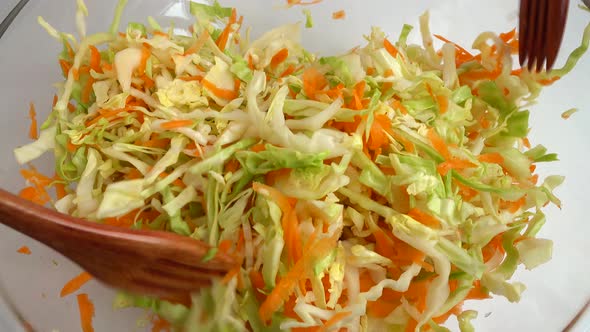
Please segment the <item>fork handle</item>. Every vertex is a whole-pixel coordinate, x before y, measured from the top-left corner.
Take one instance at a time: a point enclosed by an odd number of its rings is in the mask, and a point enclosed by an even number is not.
[[[47,208],[24,199],[2,189],[0,189],[0,223],[48,245],[54,249],[61,252],[64,248],[64,239],[77,233],[81,230],[87,229],[92,224],[83,225],[80,220]]]

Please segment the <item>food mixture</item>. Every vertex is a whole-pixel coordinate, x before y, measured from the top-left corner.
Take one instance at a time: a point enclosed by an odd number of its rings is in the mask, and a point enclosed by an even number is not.
[[[117,307],[137,306],[151,309],[174,328],[184,331],[340,331],[447,331],[441,324],[456,315],[461,331],[471,331],[476,312],[462,309],[463,301],[503,296],[512,302],[519,300],[526,286],[509,280],[520,264],[530,270],[552,258],[552,241],[535,237],[546,220],[541,209],[548,204],[561,205],[552,192],[564,179],[560,176],[539,177],[534,171],[538,163],[558,160],[541,145],[532,146],[527,138],[530,105],[544,86],[552,83],[571,70],[588,45],[590,29],[586,28],[583,45],[570,56],[564,68],[538,74],[515,68],[513,57],[519,49],[515,30],[499,34],[484,31],[474,42],[470,51],[429,31],[428,12],[419,19],[423,45],[409,45],[407,40],[414,27],[405,24],[399,36],[391,36],[375,26],[367,32],[365,45],[336,56],[317,56],[300,46],[301,23],[279,26],[253,41],[235,9],[194,3],[189,7],[196,20],[183,35],[161,25],[149,16],[148,24],[130,23],[120,31],[124,1],[119,4],[109,31],[87,35],[84,20],[88,13],[83,1],[78,1],[77,23],[78,37],[57,31],[40,17],[39,23],[64,46],[58,60],[65,78],[59,85],[51,114],[40,126],[38,138],[35,119],[30,132],[35,141],[14,151],[18,162],[25,165],[50,150],[55,154],[55,177],[42,176],[33,168],[22,170],[29,183],[20,195],[42,204],[50,203],[59,211],[96,222],[116,226],[167,231],[205,241],[212,247],[207,259],[220,252],[235,256],[237,263],[224,278],[191,297],[191,303],[178,303],[121,292],[114,302]],[[313,25],[309,11],[305,11],[307,26]],[[57,199],[47,190],[54,187]],[[86,309],[86,322],[93,317]]]

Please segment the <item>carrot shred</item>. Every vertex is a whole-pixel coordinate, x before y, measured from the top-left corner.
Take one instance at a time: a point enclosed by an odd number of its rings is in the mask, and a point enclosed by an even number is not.
[[[442,95],[438,95],[437,97],[436,95],[436,100],[439,106],[439,110],[440,114],[442,114],[446,113],[448,109],[449,101],[447,97]]]
[[[392,103],[392,107],[395,109],[399,110],[402,114],[408,114],[408,112],[405,106],[398,100],[394,100]]]
[[[232,100],[238,97],[238,93],[237,89],[233,90],[223,89],[218,87],[212,83],[205,79],[202,79],[201,84],[202,82],[203,87],[210,91],[216,96],[220,98],[228,100]]]
[[[493,163],[500,164],[504,162],[504,159],[501,154],[497,153],[486,153],[479,156],[478,155],[478,159],[480,162]]]
[[[151,53],[150,48],[143,45],[141,50],[141,54],[140,63],[137,69],[137,70],[140,76],[141,75],[145,74],[146,66],[147,66],[147,62],[151,55]]]
[[[287,3],[290,8],[290,6],[299,5],[305,6],[308,5],[312,5],[317,4],[323,1],[324,0],[312,0],[308,2],[304,2],[301,0],[287,0]]]
[[[288,76],[292,74],[296,71],[296,67],[292,64],[289,64],[287,68],[278,76],[280,77],[284,77]]]
[[[368,150],[376,150],[380,148],[388,146],[390,142],[387,133],[391,134],[392,130],[392,126],[391,121],[387,115],[383,114],[378,114],[374,116],[374,120],[370,129],[370,132],[367,143]]]
[[[395,46],[386,38],[384,38],[383,45],[383,46],[390,55],[395,58],[398,54],[399,52]]]
[[[289,53],[287,48],[283,48],[277,52],[271,59],[270,65],[271,69],[274,69],[288,58],[289,54]]]
[[[202,47],[203,47],[207,40],[210,36],[209,31],[205,29],[199,36],[193,45],[187,49],[184,53],[185,56],[196,53],[198,53]]]
[[[348,106],[353,109],[358,110],[362,110],[363,106],[362,99],[364,95],[366,84],[367,83],[363,80],[355,84],[354,88],[353,89],[353,98]]]
[[[152,324],[151,332],[170,332],[171,330],[171,324],[160,316],[156,315],[152,320]]]
[[[523,144],[526,148],[530,149],[531,148],[531,144],[528,138],[526,138],[526,137],[522,139]]]
[[[101,62],[101,57],[100,53],[97,48],[93,45],[90,45],[89,48],[91,53],[90,60],[90,65],[91,69],[98,73],[102,73]]]
[[[343,10],[339,10],[332,13],[332,19],[337,20],[341,19],[345,19],[346,15],[345,11]]]
[[[94,305],[88,297],[88,295],[84,293],[77,295],[77,299],[80,316],[81,326],[83,332],[93,332],[94,330],[92,322],[95,311],[94,309]]]
[[[31,102],[29,105],[29,117],[31,121],[31,124],[29,130],[29,137],[32,139],[37,139],[38,137],[37,123],[35,105]]]
[[[191,126],[195,123],[194,122],[193,120],[187,120],[173,120],[161,123],[161,127],[164,129],[172,129]]]
[[[476,167],[476,165],[466,160],[456,158],[452,158],[450,159],[445,161],[441,163],[437,166],[437,170],[440,174],[444,176],[445,175],[452,169],[459,170]]]
[[[61,59],[60,58],[59,63],[63,73],[64,77],[67,77],[71,68],[71,63],[70,63],[65,60]]]
[[[254,152],[258,152],[265,151],[266,149],[265,143],[264,145],[262,142],[251,147],[250,150]]]
[[[27,246],[24,246],[20,247],[17,251],[18,253],[26,255],[30,255],[32,253],[29,247]]]
[[[222,32],[218,38],[216,42],[217,45],[222,52],[224,51],[227,43],[228,42],[230,33],[232,33],[232,25],[237,22],[237,13],[235,8],[232,8],[231,16],[230,17],[227,25]]]
[[[64,297],[78,290],[85,284],[93,278],[89,273],[84,271],[75,277],[73,278],[65,284],[60,293],[60,297]]]
[[[315,99],[315,95],[320,91],[326,87],[328,83],[326,79],[316,68],[310,67],[305,70],[302,77],[303,83],[303,89],[307,97],[311,99]]]
[[[110,121],[114,118],[118,117],[120,113],[127,112],[130,110],[127,108],[118,108],[120,109],[105,110],[103,109],[98,111],[99,115],[94,118],[91,120],[86,122],[86,126],[90,126],[94,124],[99,122],[99,120],[103,119],[103,118]]]
[[[89,102],[90,100],[90,96],[92,92],[93,88],[94,78],[90,76],[89,76],[82,90],[81,95],[81,102],[85,104]]]
[[[436,218],[431,215],[424,212],[416,208],[412,208],[408,213],[408,217],[409,216],[423,224],[432,228],[440,228],[440,221]]]
[[[71,103],[68,103],[67,107],[69,112],[72,113],[76,111],[76,107]]]
[[[326,330],[335,325],[340,321],[351,315],[351,312],[347,311],[342,311],[344,312],[339,312],[335,314],[329,319],[324,323],[324,329],[320,330],[322,331]]]
[[[447,146],[443,140],[436,132],[434,128],[432,128],[428,130],[427,136],[433,145],[434,148],[447,160],[451,159],[451,155],[449,151]]]
[[[203,76],[199,75],[194,75],[196,76],[191,76],[179,77],[180,80],[187,81],[201,81],[203,78]]]
[[[284,168],[280,169],[268,172],[265,175],[265,183],[268,185],[272,185],[276,183],[278,179],[280,179],[286,177],[291,173],[292,169],[288,168]]]

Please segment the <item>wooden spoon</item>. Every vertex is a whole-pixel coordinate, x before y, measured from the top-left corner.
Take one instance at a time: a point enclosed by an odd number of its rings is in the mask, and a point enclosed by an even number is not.
[[[170,299],[186,299],[187,294],[211,283],[212,278],[221,276],[235,264],[230,256],[217,253],[209,262],[203,262],[204,257],[210,248],[207,244],[190,238],[162,231],[132,230],[92,222],[66,215],[33,203],[0,189],[0,222],[49,246],[75,262],[97,279],[109,285],[134,292],[158,296]]]

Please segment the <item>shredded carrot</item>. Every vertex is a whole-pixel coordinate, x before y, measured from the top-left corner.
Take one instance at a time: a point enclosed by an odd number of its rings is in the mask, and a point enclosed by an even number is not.
[[[442,114],[446,113],[448,109],[449,101],[447,97],[442,95],[438,95],[437,97],[436,95],[436,100],[439,106],[439,110],[440,114]]]
[[[430,141],[435,149],[436,150],[447,160],[451,159],[451,155],[446,144],[443,140],[436,132],[434,128],[430,128],[428,131],[427,136]]]
[[[224,51],[230,35],[233,31],[232,29],[232,25],[237,22],[237,13],[235,8],[232,8],[231,16],[230,17],[227,25],[222,32],[218,38],[216,42],[217,45],[222,52]]]
[[[68,103],[67,107],[69,112],[72,113],[76,111],[76,107],[71,103]]]
[[[399,110],[402,114],[408,114],[408,112],[405,106],[398,100],[394,100],[392,103],[392,107],[395,109]]]
[[[508,209],[510,213],[515,213],[520,209],[526,204],[526,195],[515,201],[508,201],[500,200],[500,208]]]
[[[85,104],[89,102],[90,101],[90,97],[93,90],[93,85],[94,81],[95,81],[93,77],[89,76],[82,90],[81,95],[81,102]]]
[[[168,38],[169,37],[168,33],[163,32],[158,30],[154,30],[152,34],[155,36],[160,36]]]
[[[29,130],[29,137],[32,139],[38,139],[37,123],[35,105],[31,102],[29,105],[29,117],[31,121],[31,124]]]
[[[284,77],[288,76],[292,74],[296,71],[296,67],[292,64],[289,64],[287,68],[278,76],[280,77]]]
[[[322,331],[326,330],[335,325],[342,320],[346,318],[351,315],[351,312],[347,311],[342,311],[344,312],[339,312],[335,314],[329,319],[325,322]]]
[[[303,89],[307,97],[311,99],[315,99],[315,95],[320,91],[326,87],[328,83],[325,77],[316,69],[312,67],[308,67],[303,73],[302,79],[303,81]]]
[[[481,162],[492,163],[500,164],[504,162],[504,159],[501,154],[497,153],[485,153],[487,154],[482,154],[478,156],[478,160]]]
[[[459,170],[476,167],[476,165],[466,160],[455,158],[451,158],[441,163],[437,166],[437,170],[440,174],[444,176],[445,175],[452,169]]]
[[[412,208],[408,213],[408,217],[409,216],[423,224],[432,228],[440,228],[440,221],[436,218],[431,215],[420,210],[416,208]]]
[[[171,324],[160,316],[156,315],[152,320],[153,326],[152,324],[151,332],[170,332],[171,330]]]
[[[21,247],[16,251],[21,254],[30,255],[32,253],[29,247],[27,246],[23,246]]]
[[[187,81],[201,81],[203,78],[203,76],[199,75],[194,75],[196,76],[191,76],[179,77],[180,80]]]
[[[395,46],[386,38],[385,38],[383,42],[383,46],[390,55],[395,58],[397,56],[399,52]]]
[[[205,88],[210,91],[216,96],[220,98],[228,100],[232,100],[238,97],[238,93],[237,89],[233,90],[223,89],[216,86],[212,83],[205,79],[204,78],[201,82],[204,88]]]
[[[95,118],[91,120],[86,122],[86,126],[90,126],[99,122],[103,118],[110,121],[112,119],[117,117],[122,113],[127,112],[130,110],[127,108],[118,108],[120,109],[105,110],[103,109],[98,111],[99,115],[95,117]]]
[[[392,69],[388,69],[384,71],[383,76],[386,77],[392,77],[394,74]],[[391,82],[387,82],[385,83],[389,83]]]
[[[151,51],[149,47],[147,47],[144,45],[141,50],[141,54],[140,63],[137,69],[137,70],[140,76],[141,75],[145,74],[146,66],[147,66],[147,62],[151,55]]]
[[[324,0],[312,0],[308,2],[304,2],[301,0],[287,0],[288,7],[289,6],[300,5],[304,6],[307,5],[311,5],[319,3],[323,1]]]
[[[84,293],[77,295],[77,299],[79,310],[81,323],[81,327],[83,332],[93,332],[94,330],[92,322],[94,314],[94,305],[88,297],[88,295]]]
[[[383,114],[377,114],[374,116],[374,120],[370,129],[370,133],[368,138],[367,145],[368,149],[372,150],[376,150],[380,148],[388,146],[390,143],[388,138],[387,133],[391,134],[392,130],[392,126],[391,121],[387,115]]]
[[[93,45],[90,45],[89,48],[91,53],[90,60],[90,65],[91,69],[98,73],[102,73],[101,62],[101,57],[100,53],[97,48]]]
[[[198,53],[203,46],[210,37],[208,30],[204,29],[204,30],[199,36],[193,45],[187,49],[184,53],[185,56],[196,53]]]
[[[272,58],[270,64],[271,68],[274,69],[288,58],[289,54],[289,53],[287,48],[283,48],[277,52]]]
[[[67,77],[71,68],[72,64],[66,61],[67,60],[60,59],[59,62],[60,66],[62,70],[64,77]]]
[[[82,287],[85,284],[92,279],[92,276],[87,272],[83,272],[78,275],[66,283],[62,289],[60,293],[60,297],[64,297],[76,291]]]
[[[537,166],[533,164],[532,163],[529,167],[529,171],[532,173],[535,171]]]
[[[341,19],[345,19],[346,15],[345,11],[343,10],[339,10],[332,13],[332,19],[337,20]]]
[[[289,176],[292,170],[293,169],[287,168],[283,168],[281,169],[280,169],[268,172],[265,175],[265,183],[268,185],[272,185],[276,183],[279,179]]]
[[[224,171],[227,173],[229,172],[234,173],[239,170],[241,165],[239,161],[238,160],[234,158],[227,162],[224,167]]]
[[[522,139],[523,144],[526,148],[530,149],[531,148],[531,144],[528,138],[526,138],[526,137]]]
[[[264,145],[262,142],[251,147],[250,150],[254,152],[258,152],[265,151],[266,149],[265,143]]]
[[[280,309],[292,293],[299,282],[307,277],[313,272],[312,265],[313,261],[311,260],[313,256],[318,257],[322,257],[332,250],[336,244],[340,234],[337,232],[332,236],[315,240],[315,231],[310,237],[303,252],[310,253],[314,255],[304,255],[289,271],[286,275],[282,277],[268,296],[259,308],[259,315],[263,322],[268,322],[274,313]]]
[[[60,182],[55,182],[54,185],[56,193],[56,196],[59,200],[67,195],[66,185]],[[58,181],[62,179],[56,179]]]
[[[173,120],[162,123],[161,126],[164,129],[172,129],[191,126],[195,123],[194,122],[193,120],[187,120]]]
[[[367,83],[363,80],[362,80],[355,84],[353,91],[353,98],[348,106],[353,109],[358,110],[362,110],[363,106],[362,99],[364,95],[366,84]]]

